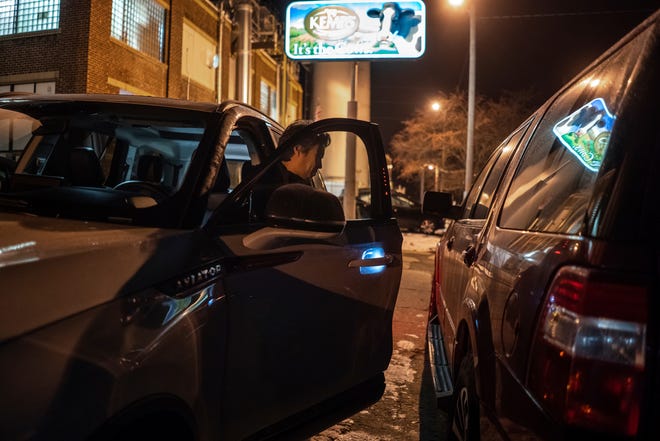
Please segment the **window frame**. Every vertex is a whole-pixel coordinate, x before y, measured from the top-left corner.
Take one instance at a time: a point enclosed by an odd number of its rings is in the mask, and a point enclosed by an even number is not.
[[[6,27],[9,32],[3,33],[5,27],[1,13],[0,16],[0,38],[9,36],[49,32],[57,32],[60,26],[61,10],[61,4],[60,0],[54,0],[46,1],[42,0],[24,1],[13,0],[11,10],[7,11]],[[30,24],[37,20],[43,20],[47,20],[42,27],[33,28]],[[49,18],[47,14],[55,12],[55,18]],[[29,19],[30,14],[35,14],[37,18]],[[30,29],[25,30],[25,27],[30,27]]]
[[[168,9],[164,4],[157,0],[112,0],[112,7],[110,21],[110,37],[115,40],[145,55],[155,59],[161,62],[165,62],[165,53],[168,13]],[[137,22],[136,17],[130,14],[130,8],[126,5],[138,5],[141,7],[149,9],[147,19],[157,18],[160,22],[157,22],[158,28],[156,35],[156,42],[158,53],[157,55],[153,46],[153,41],[143,41],[135,32],[134,28]],[[132,42],[130,36],[134,37],[137,42]],[[153,32],[148,35],[153,39]],[[162,17],[157,17],[156,12],[160,16],[162,12]],[[154,8],[160,8],[157,12]],[[129,22],[129,17],[133,22]],[[147,24],[152,24],[150,20]]]

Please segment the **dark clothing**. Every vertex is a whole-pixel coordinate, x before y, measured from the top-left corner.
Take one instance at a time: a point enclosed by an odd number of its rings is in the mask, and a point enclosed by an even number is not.
[[[260,183],[273,185],[273,189],[280,185],[296,183],[311,185],[310,180],[305,179],[289,171],[282,163],[278,163],[267,172],[260,181]]]
[[[262,176],[252,189],[250,207],[251,219],[263,219],[265,216],[265,210],[268,200],[275,189],[282,185],[295,183],[300,184],[311,185],[311,180],[305,179],[289,171],[282,163],[278,163],[268,170],[264,176]],[[250,173],[258,173],[259,167],[255,167]],[[247,179],[250,176],[243,176],[243,179]]]

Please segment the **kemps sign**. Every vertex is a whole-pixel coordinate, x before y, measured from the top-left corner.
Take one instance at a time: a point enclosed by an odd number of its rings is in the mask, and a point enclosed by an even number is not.
[[[288,57],[297,60],[387,59],[402,58],[419,58],[425,51],[425,4],[421,1],[384,2],[357,0],[340,2],[320,1],[297,1],[288,5],[286,15],[285,49]]]

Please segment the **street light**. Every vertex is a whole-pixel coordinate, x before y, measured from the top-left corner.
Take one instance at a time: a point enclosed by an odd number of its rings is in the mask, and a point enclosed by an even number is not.
[[[464,198],[467,194],[472,184],[474,147],[473,144],[475,109],[475,88],[476,54],[476,0],[468,0],[469,28],[469,68],[468,91],[467,137],[465,175],[465,179]],[[455,6],[462,6],[465,0],[449,0],[450,5]]]

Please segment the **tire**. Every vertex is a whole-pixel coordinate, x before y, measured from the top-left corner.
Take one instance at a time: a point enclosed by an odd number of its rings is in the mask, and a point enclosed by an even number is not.
[[[454,393],[452,397],[447,428],[447,439],[453,441],[480,441],[479,406],[479,401],[477,396],[473,362],[471,353],[467,353],[461,361],[455,383]]]

